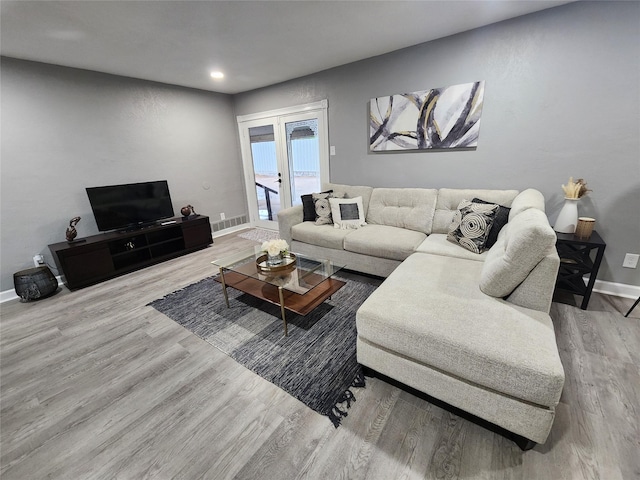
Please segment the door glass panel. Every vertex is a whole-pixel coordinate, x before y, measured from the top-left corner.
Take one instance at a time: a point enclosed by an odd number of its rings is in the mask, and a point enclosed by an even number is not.
[[[322,183],[329,181],[329,163],[327,129],[327,108],[326,101],[268,112],[258,113],[237,117],[240,138],[245,182],[251,223],[257,227],[278,230],[278,215],[281,210],[301,203],[300,196],[320,191]]]
[[[254,174],[259,216],[259,220],[270,220],[277,221],[277,214],[281,207],[276,149],[273,125],[266,125],[249,128],[249,133],[252,159]]]
[[[291,188],[291,200],[293,205],[301,204],[301,195],[319,192],[321,187],[320,174],[320,150],[318,132],[318,119],[313,119],[290,122],[285,123],[290,184]]]

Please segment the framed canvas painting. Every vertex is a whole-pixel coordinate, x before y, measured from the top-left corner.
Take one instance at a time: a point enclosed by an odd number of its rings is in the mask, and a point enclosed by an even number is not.
[[[370,151],[376,151],[469,148],[477,147],[484,92],[484,81],[470,83],[376,98],[370,100]]]

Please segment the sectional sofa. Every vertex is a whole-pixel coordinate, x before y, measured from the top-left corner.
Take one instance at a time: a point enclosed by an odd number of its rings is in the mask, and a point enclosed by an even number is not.
[[[518,435],[529,447],[545,441],[551,428],[564,383],[564,373],[556,345],[554,329],[549,313],[559,262],[555,247],[555,235],[544,213],[544,198],[539,191],[390,188],[325,184],[323,190],[331,190],[334,198],[361,198],[366,226],[344,229],[303,220],[303,209],[300,205],[278,212],[280,236],[289,242],[292,251],[333,260],[349,269],[387,278],[357,311],[357,358],[362,365]],[[462,201],[478,199],[508,208],[508,220],[490,249],[481,253],[471,252],[448,239],[449,228]]]

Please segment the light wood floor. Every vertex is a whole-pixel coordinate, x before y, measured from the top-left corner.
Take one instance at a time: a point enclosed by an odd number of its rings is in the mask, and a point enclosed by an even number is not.
[[[632,301],[595,294],[587,313],[567,304],[554,303],[552,313],[567,379],[555,423],[547,443],[524,453],[510,441],[377,379],[369,380],[340,428],[335,429],[329,420],[249,371],[145,304],[216,272],[209,261],[254,243],[232,235],[220,238],[208,249],[76,292],[65,290],[48,299],[32,303],[6,302],[1,307],[1,390],[0,475],[2,479],[230,479],[409,479],[413,478],[478,479],[640,479],[640,345],[639,310],[626,320],[621,313],[630,308]]]

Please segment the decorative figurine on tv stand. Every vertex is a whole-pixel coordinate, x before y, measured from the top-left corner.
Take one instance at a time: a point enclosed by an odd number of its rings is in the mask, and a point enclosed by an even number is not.
[[[75,243],[84,242],[86,239],[75,239],[77,235],[77,231],[75,227],[81,219],[78,215],[77,217],[73,217],[70,221],[69,225],[66,230],[66,238],[68,243]]]
[[[192,205],[188,205],[186,206],[181,208],[181,213],[185,219],[189,218],[191,216],[198,216],[195,211],[194,207]]]

